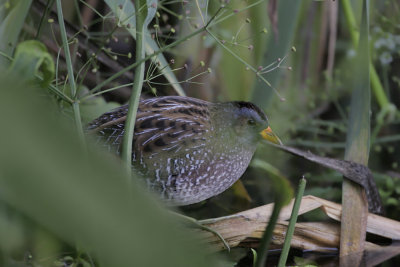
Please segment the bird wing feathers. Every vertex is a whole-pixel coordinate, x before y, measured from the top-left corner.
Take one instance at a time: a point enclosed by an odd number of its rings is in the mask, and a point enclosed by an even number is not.
[[[196,141],[200,147],[205,142],[197,142],[204,138],[204,134],[211,130],[210,123],[210,115],[208,107],[211,103],[197,99],[174,96],[153,98],[140,101],[134,130],[133,155],[134,159],[138,156],[148,158],[164,151],[173,152],[178,152],[190,144],[190,148],[196,148]],[[99,142],[108,147],[108,149],[119,153],[123,135],[128,106],[125,105],[104,114],[88,125],[88,131],[96,133]]]

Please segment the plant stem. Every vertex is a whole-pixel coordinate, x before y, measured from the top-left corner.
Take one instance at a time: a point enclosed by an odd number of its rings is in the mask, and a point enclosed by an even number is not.
[[[375,96],[381,108],[385,108],[386,107],[390,104],[387,98],[382,85],[379,78],[374,66],[373,65],[371,61],[369,62],[370,78],[371,86],[373,90]]]
[[[130,183],[131,172],[132,150],[133,139],[135,122],[140,96],[141,91],[143,83],[145,63],[144,36],[143,37],[144,24],[144,12],[140,12],[139,8],[141,5],[142,0],[135,0],[135,7],[138,12],[136,12],[136,62],[140,62],[136,68],[135,71],[134,81],[133,85],[132,92],[129,102],[129,107],[125,124],[125,130],[123,138],[122,149],[122,158],[125,163]],[[145,10],[147,10],[147,4],[145,3]]]
[[[301,202],[304,192],[306,184],[306,180],[305,180],[304,176],[303,176],[299,183],[298,193],[297,193],[293,207],[292,212],[287,230],[283,247],[278,264],[278,267],[284,267],[286,263],[289,251],[292,238],[297,220],[299,210]]]
[[[35,39],[37,40],[39,39],[44,21],[47,17],[54,3],[54,0],[48,0],[46,6],[46,8],[40,20],[39,25],[38,25],[36,34]]]
[[[354,47],[357,47],[359,35],[357,30],[359,27],[357,26],[355,18],[354,13],[351,6],[350,1],[346,0],[342,0],[341,2],[343,10],[346,20],[350,35]]]
[[[279,98],[284,99],[279,93],[271,84],[270,82],[263,77],[261,72],[256,69],[239,56],[225,45],[213,34],[207,29],[206,28],[207,33],[222,47],[240,62],[243,64],[250,70],[261,80],[275,92]]]
[[[68,78],[71,90],[71,94],[73,101],[72,105],[73,109],[74,117],[75,124],[78,135],[83,145],[85,144],[84,140],[84,136],[79,106],[79,101],[77,98],[77,90],[75,81],[74,76],[73,68],[68,42],[64,21],[62,9],[61,0],[57,0],[57,11],[59,24],[60,28],[60,32],[62,40],[65,56],[68,74]]]

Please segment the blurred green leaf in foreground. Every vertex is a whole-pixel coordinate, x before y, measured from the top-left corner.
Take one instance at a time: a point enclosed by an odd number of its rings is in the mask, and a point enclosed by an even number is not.
[[[38,97],[41,88],[35,88],[25,83],[18,77],[0,75],[0,122],[2,126],[0,136],[1,143],[0,156],[0,207],[5,207],[21,217],[54,235],[51,240],[57,239],[74,247],[78,244],[80,249],[90,254],[101,266],[215,266],[210,258],[184,230],[179,227],[161,206],[142,190],[141,186],[132,181],[131,191],[127,188],[121,164],[114,158],[100,153],[89,146],[88,153],[81,148],[71,124],[63,123],[62,118],[45,97]],[[11,256],[16,254],[14,250],[20,249],[25,238],[19,234],[27,235],[34,228],[10,229],[6,223],[11,212],[0,212],[0,235],[9,234],[6,238],[0,236],[0,266],[10,266],[18,262],[23,263],[24,259]],[[65,257],[65,251],[59,251],[57,255],[47,255],[55,260]],[[36,263],[42,261],[33,254],[31,260]],[[25,222],[12,228],[25,228]],[[21,247],[28,247],[33,245],[28,242]],[[9,243],[14,238],[19,242]],[[30,247],[30,252],[36,249]]]

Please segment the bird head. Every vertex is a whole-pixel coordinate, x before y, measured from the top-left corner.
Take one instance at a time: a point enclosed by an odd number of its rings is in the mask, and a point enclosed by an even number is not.
[[[257,144],[262,138],[270,142],[281,145],[282,143],[278,137],[274,134],[269,126],[268,120],[266,115],[260,108],[253,104],[249,102],[239,101],[231,102],[233,108],[233,116],[232,114],[233,121],[232,125],[235,133],[245,142],[249,144]]]

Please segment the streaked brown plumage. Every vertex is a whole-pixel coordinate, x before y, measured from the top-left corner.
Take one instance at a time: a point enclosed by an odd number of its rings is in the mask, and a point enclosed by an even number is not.
[[[253,155],[259,140],[263,137],[277,143],[279,139],[271,132],[264,112],[252,103],[242,102],[212,103],[188,97],[169,96],[167,97],[158,97],[140,101],[135,125],[133,145],[132,163],[133,167],[144,179],[151,190],[159,193],[162,198],[170,204],[179,205],[185,205],[195,203],[216,195],[230,187],[245,171]],[[124,123],[129,106],[123,106],[104,114],[90,124],[88,130],[97,134],[98,141],[113,152],[119,154],[124,132]]]

